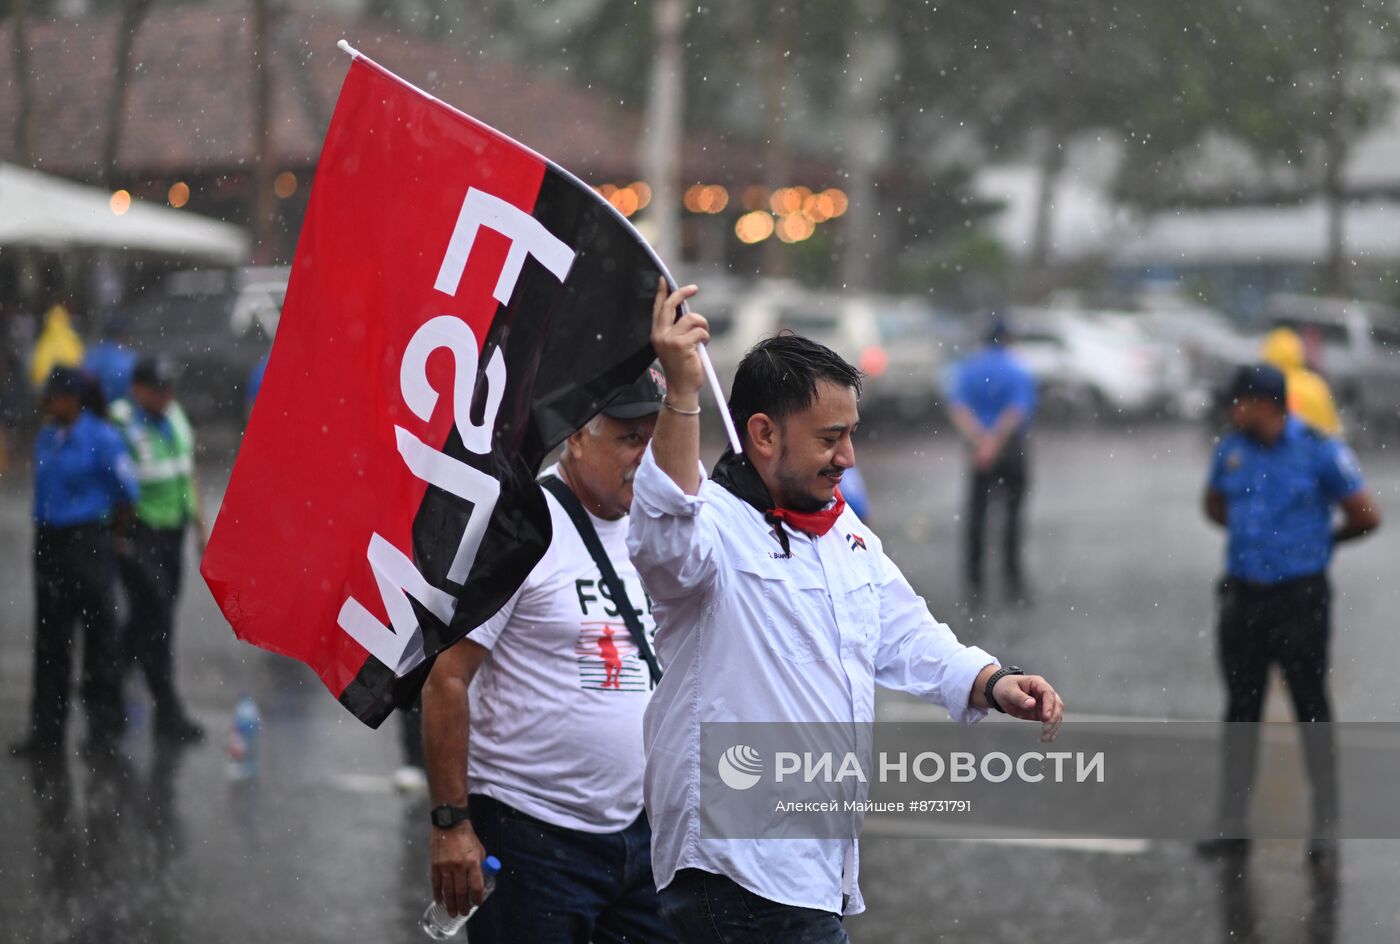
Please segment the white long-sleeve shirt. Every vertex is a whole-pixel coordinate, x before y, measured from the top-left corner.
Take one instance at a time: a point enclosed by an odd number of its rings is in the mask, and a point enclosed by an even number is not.
[[[790,557],[760,512],[712,480],[703,481],[698,496],[687,496],[657,465],[649,447],[635,478],[628,539],[629,552],[653,602],[658,657],[667,670],[645,713],[643,734],[647,755],[643,794],[653,833],[652,862],[657,888],[665,888],[680,868],[697,868],[725,875],[756,894],[781,903],[836,913],[856,914],[864,908],[856,881],[859,859],[856,839],[718,839],[700,837],[700,740],[702,722],[874,722],[874,684],[905,691],[948,709],[953,719],[970,723],[986,715],[968,704],[977,673],[995,660],[978,648],[961,645],[946,625],[938,623],[882,549],[879,539],[848,509],[821,538],[788,529]]]

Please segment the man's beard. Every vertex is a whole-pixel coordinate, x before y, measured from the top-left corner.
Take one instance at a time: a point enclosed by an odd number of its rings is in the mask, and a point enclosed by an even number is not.
[[[783,491],[784,507],[797,512],[814,512],[822,510],[831,500],[810,492],[810,480],[804,480],[790,472],[787,465],[788,453],[784,447],[780,452],[776,475],[777,482]],[[818,475],[836,474],[840,471],[833,466],[819,471]]]

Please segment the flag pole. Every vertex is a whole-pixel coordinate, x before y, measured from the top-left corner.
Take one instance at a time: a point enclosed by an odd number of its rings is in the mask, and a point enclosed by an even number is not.
[[[732,415],[728,409],[722,386],[709,356],[707,344],[700,344],[698,350],[702,365],[718,407],[730,443],[736,456],[743,456],[743,447],[738,436]]]
[[[703,369],[718,407],[729,442],[737,455],[742,455],[743,449],[720,382],[709,355],[707,345],[700,345],[698,351]],[[638,234],[629,220],[620,214],[610,202],[597,195],[597,199],[610,209],[623,224],[636,235],[641,244],[646,247],[668,284],[674,289],[678,284],[653,248]],[[550,167],[576,182],[582,187],[593,190],[568,171],[541,155],[540,159],[547,163]],[[367,63],[371,61],[342,38],[337,43],[337,48],[355,58],[365,58]],[[375,63],[378,68],[428,98],[436,98]],[[532,149],[513,141],[524,150],[534,153]],[[683,303],[681,314],[686,309]]]

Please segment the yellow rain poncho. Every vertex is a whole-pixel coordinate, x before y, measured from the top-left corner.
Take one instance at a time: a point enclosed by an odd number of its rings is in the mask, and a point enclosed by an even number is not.
[[[1334,399],[1328,384],[1322,377],[1305,366],[1305,352],[1302,340],[1296,332],[1287,328],[1279,328],[1267,334],[1260,354],[1264,360],[1281,370],[1285,375],[1289,410],[1314,429],[1328,436],[1341,436],[1341,426]]]
[[[72,326],[70,313],[60,304],[55,304],[46,312],[42,329],[35,343],[30,366],[31,383],[37,389],[42,387],[55,367],[61,366],[80,367],[84,353],[83,342]]]

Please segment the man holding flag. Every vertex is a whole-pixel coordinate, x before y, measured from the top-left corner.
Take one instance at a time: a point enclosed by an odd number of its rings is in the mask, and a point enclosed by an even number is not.
[[[695,286],[670,293],[661,285],[655,299],[651,339],[669,379],[668,397],[651,445],[637,472],[628,546],[656,607],[658,656],[669,668],[645,714],[646,807],[654,829],[653,862],[664,913],[683,942],[726,942],[753,939],[834,943],[848,940],[839,916],[861,912],[857,838],[719,839],[701,835],[700,726],[716,722],[873,722],[875,684],[906,691],[947,709],[957,721],[974,722],[993,709],[1041,724],[1042,741],[1055,738],[1064,712],[1060,697],[1044,678],[1003,666],[979,648],[964,646],[934,617],[882,549],[879,539],[846,507],[838,488],[843,472],[853,466],[860,373],[824,346],[790,334],[762,341],[739,364],[728,401],[744,450],[725,452],[706,481],[699,463],[699,394],[703,381],[700,347],[709,335],[702,316],[676,313]]]
[[[437,658],[423,690],[424,735],[433,808],[431,858],[434,897],[452,913],[465,913],[482,895],[481,863],[488,852],[503,863],[496,890],[471,920],[472,943],[539,941],[562,942],[671,941],[660,915],[650,865],[651,832],[642,806],[642,716],[652,689],[650,639],[655,633],[648,599],[627,556],[626,534],[633,476],[648,443],[665,395],[660,372],[650,367],[637,383],[567,440],[561,460],[544,474],[554,538],[540,563],[500,612]],[[614,652],[613,660],[601,656],[600,641]],[[594,555],[606,556],[607,574]]]

